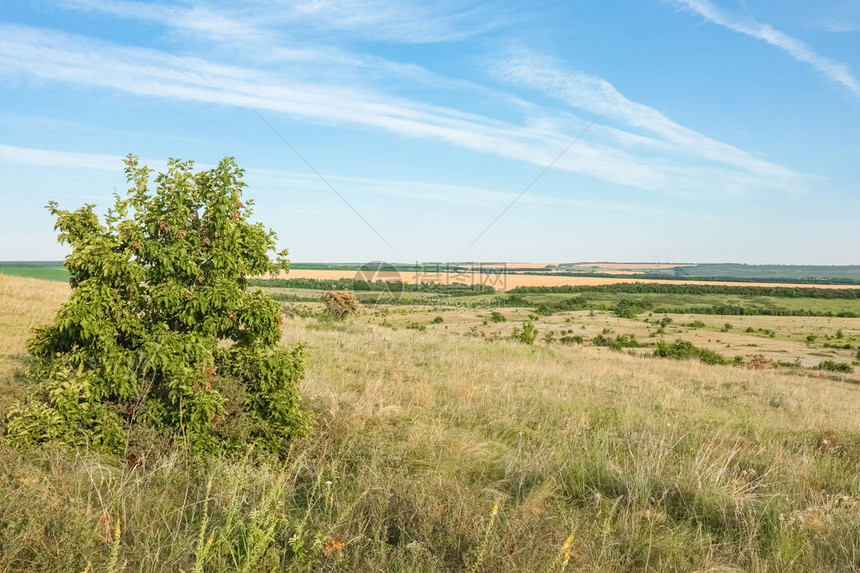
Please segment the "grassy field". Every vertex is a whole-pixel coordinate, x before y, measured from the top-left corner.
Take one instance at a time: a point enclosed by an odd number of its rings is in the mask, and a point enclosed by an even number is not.
[[[61,265],[57,266],[7,266],[0,266],[0,274],[4,274],[9,275],[64,282],[68,281],[69,275],[68,271]]]
[[[844,353],[848,351],[811,347],[796,339],[812,332],[858,343],[858,320],[854,318],[676,316],[663,328],[654,323],[658,315],[631,320],[600,312],[580,311],[535,318],[540,337],[534,346],[513,342],[509,333],[529,317],[529,309],[501,308],[505,322],[492,322],[490,309],[408,307],[368,310],[341,323],[321,318],[316,304],[288,303],[291,318],[283,327],[283,343],[307,342],[310,360],[301,392],[317,419],[312,436],[296,443],[286,465],[255,460],[253,452],[235,460],[187,459],[179,453],[151,459],[125,460],[55,449],[21,452],[0,444],[0,571],[159,571],[661,571],[853,571],[860,567],[860,419],[856,416],[860,385],[767,369],[760,370],[658,359],[593,346],[542,341],[546,331],[577,331],[589,338],[609,329],[613,335],[629,330],[644,340],[659,327],[668,339],[687,336],[713,346],[760,344],[742,352],[768,350],[792,360],[796,351]],[[0,275],[0,416],[24,393],[25,338],[31,326],[48,321],[67,294],[67,285]],[[703,326],[682,326],[699,319]],[[728,320],[734,328],[719,332]]]
[[[571,294],[563,293],[537,293],[515,294],[503,293],[461,296],[419,292],[396,293],[398,303],[403,305],[426,304],[448,305],[479,308],[484,306],[537,307],[544,305],[550,308],[570,300],[585,300],[584,309],[611,311],[622,301],[645,303],[645,311],[687,314],[691,308],[718,309],[727,307],[727,314],[739,314],[730,309],[743,308],[746,314],[808,314],[814,316],[860,316],[860,299],[830,299],[807,297],[781,297],[714,294],[700,295],[685,294],[619,293],[588,292]],[[319,300],[322,291],[310,289],[282,288],[264,288],[277,299],[286,302],[314,302]],[[381,293],[356,291],[355,295],[360,301],[372,303],[381,297],[385,301],[389,301]]]
[[[581,296],[588,301],[588,308],[599,310],[612,310],[621,300],[640,301],[649,304],[651,309],[664,309],[668,312],[683,312],[692,307],[718,307],[722,306],[747,308],[754,312],[757,308],[762,312],[786,312],[809,311],[815,314],[829,313],[835,315],[842,313],[851,313],[860,317],[860,299],[827,299],[798,297],[791,298],[760,296],[726,295],[715,294],[711,295],[661,294],[646,293],[642,294],[620,293],[593,293],[589,292],[575,295],[570,294],[552,293],[528,294],[522,295],[523,300],[532,305],[544,303],[552,303]]]

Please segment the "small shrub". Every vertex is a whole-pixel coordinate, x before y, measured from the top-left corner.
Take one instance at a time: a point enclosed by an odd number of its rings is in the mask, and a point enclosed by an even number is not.
[[[844,336],[842,329],[838,329],[836,333],[836,338],[838,339],[842,339]]]
[[[746,366],[751,369],[759,370],[769,368],[773,366],[772,361],[768,359],[764,356],[760,354],[755,354],[748,357],[746,362]]]
[[[689,327],[694,328],[701,328],[705,327],[705,323],[700,320],[696,320],[688,324]]]
[[[358,301],[352,293],[348,291],[328,291],[322,297],[322,301],[325,305],[326,311],[334,320],[342,320],[357,312],[360,307]]]
[[[673,319],[667,316],[661,319],[659,323],[661,328],[664,328],[673,322]]]
[[[440,324],[444,322],[444,320],[442,316],[437,315],[432,321],[433,324]]]
[[[313,318],[316,314],[314,309],[305,304],[296,304],[294,305],[284,305],[283,310],[284,315],[290,318],[297,316],[303,318]]]
[[[583,344],[584,340],[583,336],[577,335],[571,336],[564,336],[560,338],[560,342],[564,344]]]
[[[810,344],[814,343],[817,339],[817,338],[815,335],[811,334],[806,337],[806,342]]]
[[[620,350],[624,348],[636,348],[641,346],[633,334],[620,335],[614,338],[605,336],[601,333],[592,339],[592,344],[596,346],[601,346],[610,348],[614,350]]]
[[[537,329],[531,321],[530,321],[523,324],[521,329],[515,328],[513,334],[513,338],[518,341],[525,344],[532,345],[536,340],[538,333]]]
[[[843,373],[852,373],[854,370],[853,366],[847,363],[838,362],[831,360],[825,360],[820,363],[816,368],[819,370]]]
[[[614,311],[617,316],[624,318],[633,319],[639,314],[653,307],[653,302],[641,300],[621,299],[617,304]]]
[[[550,330],[548,331],[547,331],[543,338],[544,342],[548,344],[551,344],[555,342],[555,339],[556,335],[554,331]]]
[[[664,341],[659,341],[653,355],[655,357],[676,359],[677,360],[688,360],[695,359],[703,362],[709,364],[723,365],[728,363],[726,357],[713,351],[694,346],[691,342],[684,340],[678,340],[672,344],[669,344]]]

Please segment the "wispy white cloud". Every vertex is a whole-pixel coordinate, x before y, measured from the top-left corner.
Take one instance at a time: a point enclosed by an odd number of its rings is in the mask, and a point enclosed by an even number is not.
[[[503,80],[541,90],[575,108],[594,114],[602,113],[605,117],[620,121],[628,127],[645,133],[637,133],[605,127],[599,128],[626,145],[668,151],[694,159],[705,160],[735,167],[755,176],[773,178],[788,187],[797,180],[797,173],[789,169],[757,158],[733,146],[713,139],[676,123],[657,110],[627,98],[605,79],[576,71],[565,70],[556,60],[524,51],[516,51],[511,56],[495,61],[494,73]]]
[[[677,4],[693,11],[715,24],[766,42],[785,51],[797,61],[808,64],[830,81],[843,87],[856,97],[860,97],[860,81],[848,65],[820,55],[805,43],[779,30],[750,18],[736,16],[718,7],[708,0],[672,0]]]
[[[49,150],[0,144],[0,162],[19,165],[37,166],[43,168],[70,168],[106,171],[117,171],[121,166],[121,157],[110,155]]]
[[[291,7],[299,14],[312,18],[316,25],[349,31],[356,34],[383,40],[420,43],[462,40],[497,28],[514,18],[506,10],[501,2],[491,7],[461,0],[439,0],[430,3],[410,0],[308,0],[302,2],[280,1],[278,5]]]
[[[226,65],[195,57],[174,55],[151,49],[124,47],[69,34],[18,26],[0,25],[0,75],[49,81],[59,81],[92,88],[104,88],[132,94],[280,112],[324,123],[360,125],[409,137],[440,140],[465,149],[530,162],[543,168],[565,146],[585,122],[566,113],[547,118],[546,113],[527,123],[517,124],[449,107],[430,105],[347,82],[319,83],[315,77],[302,75],[307,70],[257,69]],[[555,166],[560,169],[642,189],[705,192],[746,191],[757,188],[797,191],[806,187],[808,178],[682,128],[653,110],[630,101],[602,79],[582,76],[573,83],[586,88],[571,88],[569,78],[551,76],[543,67],[535,78],[562,91],[571,105],[589,111],[611,104],[613,116],[637,130],[649,130],[660,137],[652,140],[629,130],[605,130],[606,137],[580,141]],[[659,145],[681,148],[700,146],[711,165],[682,164],[665,154],[641,153],[640,142],[652,141]],[[507,74],[525,79],[528,66],[515,62]]]
[[[519,194],[511,191],[502,191],[473,186],[433,182],[347,176],[329,174],[325,177],[339,192],[353,199],[357,196],[376,196],[399,200],[421,201],[460,206],[497,209],[512,202]],[[77,152],[6,145],[0,143],[0,165],[38,166],[42,171],[55,169],[108,171],[117,174],[121,173],[123,157],[116,155]],[[261,192],[268,193],[267,202],[272,203],[283,194],[330,193],[315,174],[285,170],[250,167],[245,170],[246,179],[257,198]],[[521,197],[517,203],[527,207],[561,206],[612,212],[631,212],[666,216],[667,209],[616,202],[542,195],[534,193]],[[141,158],[141,163],[157,171],[166,168],[165,160]],[[197,162],[196,167],[204,169],[214,166]]]
[[[216,11],[204,5],[155,3],[124,0],[59,0],[58,6],[78,11],[107,15],[121,18],[153,22],[181,32],[187,36],[196,36],[221,41],[247,41],[254,39],[265,41],[270,34],[263,28],[255,25],[244,19],[234,17],[228,12]]]
[[[275,0],[271,1],[243,0],[228,2],[189,3],[175,4],[129,0],[61,0],[61,6],[75,10],[155,22],[189,34],[216,40],[232,39],[246,42],[272,39],[278,26],[298,24],[321,31],[337,30],[358,37],[401,43],[429,43],[459,41],[488,32],[514,20],[513,13],[500,4],[491,7],[467,0],[439,0],[431,3],[414,0]]]

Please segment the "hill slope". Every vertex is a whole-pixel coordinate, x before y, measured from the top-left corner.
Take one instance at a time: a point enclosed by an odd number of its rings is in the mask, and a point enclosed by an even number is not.
[[[743,569],[761,571],[849,570],[860,566],[860,420],[856,415],[860,386],[690,362],[649,359],[591,347],[527,346],[504,340],[488,341],[437,330],[387,329],[370,313],[340,324],[296,316],[283,327],[285,342],[307,341],[310,361],[301,393],[319,418],[312,438],[298,444],[287,466],[239,460],[188,461],[177,455],[120,460],[52,449],[22,453],[0,444],[0,571],[107,570],[113,560],[135,571],[192,570],[199,561],[210,571],[249,566],[249,570],[424,570],[534,571],[570,569],[592,571]],[[31,324],[49,320],[68,287],[54,283],[0,275],[0,416],[23,391],[26,382],[15,374],[23,365],[24,338]]]

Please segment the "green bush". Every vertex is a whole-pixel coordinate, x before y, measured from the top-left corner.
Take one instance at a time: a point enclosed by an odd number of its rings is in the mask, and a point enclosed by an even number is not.
[[[534,343],[537,337],[538,333],[537,329],[531,321],[524,323],[521,329],[515,329],[513,335],[514,339],[522,343],[530,345]]]
[[[843,373],[852,373],[854,370],[853,366],[847,363],[838,362],[831,360],[825,360],[820,363],[816,368],[820,370]]]
[[[603,334],[599,334],[592,339],[592,344],[595,346],[601,346],[610,348],[614,350],[620,350],[624,348],[637,348],[641,346],[633,334],[618,335],[617,337],[608,337]]]
[[[490,316],[490,320],[495,323],[507,322],[506,321],[506,317],[501,313],[497,311],[492,311]]]
[[[242,203],[243,171],[228,157],[211,170],[192,172],[193,163],[170,159],[167,171],[155,177],[156,190],[150,190],[150,171],[129,154],[125,171],[131,187],[126,198],[118,197],[102,223],[90,203],[74,211],[60,210],[55,202],[47,206],[57,220],[58,239],[72,248],[65,262],[72,288],[68,302],[61,307],[53,324],[36,329],[28,347],[33,359],[29,374],[37,383],[25,402],[9,412],[5,433],[14,444],[30,445],[51,441],[118,453],[130,445],[129,435],[157,435],[167,442],[181,443],[194,452],[224,452],[253,443],[270,452],[282,452],[290,438],[306,428],[307,417],[298,406],[297,382],[303,377],[302,348],[280,348],[280,305],[261,291],[249,292],[247,277],[287,268],[286,252],[277,253],[277,264],[270,261],[277,237],[260,223],[249,223],[250,207]]]
[[[655,357],[676,359],[677,360],[688,360],[695,359],[708,364],[727,364],[728,360],[722,355],[713,351],[694,346],[691,342],[684,340],[677,340],[673,344],[669,344],[664,341],[659,341],[653,355]]]
[[[444,322],[443,316],[437,315],[432,321],[433,324],[440,324]]]
[[[581,297],[568,298],[540,303],[535,306],[535,313],[540,316],[548,316],[558,312],[562,312],[580,310],[587,308],[588,302],[585,297]],[[509,300],[515,298],[511,296]]]
[[[618,317],[633,319],[639,314],[649,309],[653,308],[654,304],[649,301],[641,300],[622,299],[617,304],[614,311]]]

